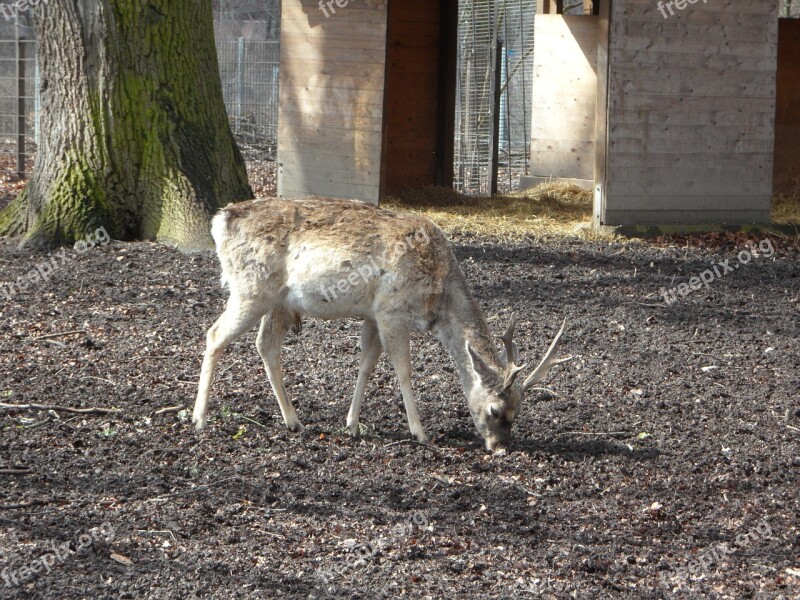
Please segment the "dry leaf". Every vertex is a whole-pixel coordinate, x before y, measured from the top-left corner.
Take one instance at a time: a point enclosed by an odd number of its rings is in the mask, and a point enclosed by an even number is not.
[[[130,566],[134,564],[132,560],[125,556],[113,552],[110,556],[111,559],[123,565]]]

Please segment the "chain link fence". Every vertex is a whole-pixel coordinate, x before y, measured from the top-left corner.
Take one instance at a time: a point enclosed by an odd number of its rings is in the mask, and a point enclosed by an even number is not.
[[[454,187],[464,194],[487,195],[497,191],[506,192],[516,188],[521,175],[528,174],[531,124],[531,93],[534,43],[533,30],[536,3],[529,0],[461,0],[459,7]]]

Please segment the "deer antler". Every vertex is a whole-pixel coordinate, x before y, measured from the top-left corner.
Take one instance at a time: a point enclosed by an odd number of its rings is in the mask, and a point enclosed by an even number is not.
[[[513,336],[516,325],[516,315],[512,314],[509,325],[504,335],[500,338],[504,344],[506,352],[506,365],[503,376],[503,390],[507,391],[513,386],[514,382],[519,374],[525,367],[525,365],[519,366],[515,365],[516,348],[513,340]]]
[[[567,322],[564,318],[561,328],[551,343],[541,362],[531,374],[527,377],[523,383],[523,390],[527,390],[532,386],[545,378],[553,366],[569,361],[574,356],[558,359],[554,358],[561,338],[566,329]]]
[[[515,362],[515,356],[513,338],[517,320],[516,319],[516,315],[512,313],[509,325],[504,335],[500,338],[504,344],[506,352],[506,365],[509,366],[509,365],[513,366]]]

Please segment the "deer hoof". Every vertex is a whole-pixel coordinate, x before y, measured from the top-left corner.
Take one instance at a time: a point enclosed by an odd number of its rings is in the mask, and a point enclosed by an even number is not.
[[[287,427],[291,432],[296,433],[301,433],[303,432],[305,428],[300,421],[295,421],[297,422],[287,424]]]

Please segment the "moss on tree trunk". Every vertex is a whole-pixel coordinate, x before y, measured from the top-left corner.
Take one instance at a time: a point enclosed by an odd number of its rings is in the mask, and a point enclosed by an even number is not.
[[[103,225],[116,240],[157,240],[189,250],[210,247],[209,219],[220,206],[252,197],[243,160],[230,132],[219,79],[210,0],[61,0],[42,5],[36,10],[35,21],[41,79],[41,135],[33,175],[28,185],[0,216],[0,235],[23,235],[23,242],[47,245],[75,242]]]

